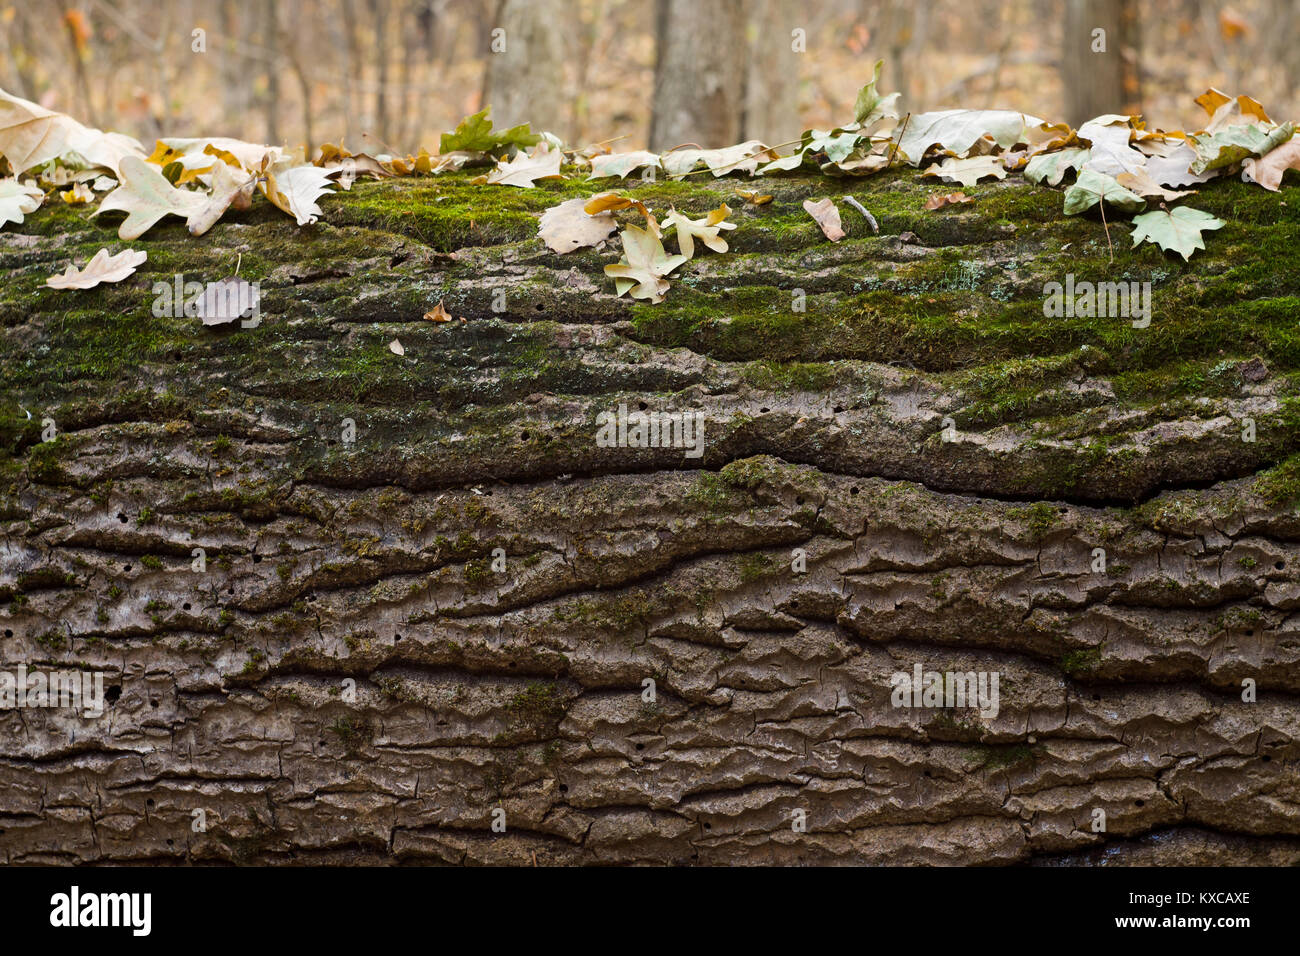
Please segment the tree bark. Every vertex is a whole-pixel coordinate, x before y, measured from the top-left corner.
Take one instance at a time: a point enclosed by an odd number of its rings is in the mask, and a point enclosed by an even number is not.
[[[1108,113],[1136,114],[1141,112],[1141,87],[1139,69],[1140,35],[1137,0],[1065,0],[1065,18],[1063,35],[1062,80],[1065,91],[1066,120],[1076,126],[1096,116]]]
[[[693,0],[658,0],[656,8],[656,69],[649,140],[651,150],[664,150],[690,142],[709,149],[733,144],[741,139],[741,119],[744,101],[745,59],[735,53],[746,48],[743,9],[741,0],[714,0],[704,3]]]
[[[803,129],[799,119],[799,95],[801,66],[808,53],[792,50],[792,30],[805,24],[795,16],[798,7],[790,0],[749,0],[745,7],[748,30],[748,50],[742,140],[757,139],[770,145],[787,142],[797,138]]]
[[[1061,258],[1061,222],[1040,217],[1051,196],[1013,175],[956,215],[922,208],[934,185],[898,170],[846,186],[878,215],[879,236],[846,212],[847,239],[825,243],[801,204],[836,187],[818,174],[765,179],[771,204],[736,206],[727,254],[698,253],[658,306],[632,305],[603,273],[610,249],[552,255],[536,238],[536,216],[571,193],[572,183],[538,182],[499,216],[471,170],[438,178],[436,205],[424,179],[364,181],[322,200],[323,221],[304,229],[261,200],[195,240],[180,221],[160,224],[132,245],[151,255],[137,276],[75,294],[46,289],[45,277],[115,241],[116,222],[49,202],[0,239],[0,671],[77,668],[106,675],[107,711],[100,719],[61,709],[0,709],[0,863],[489,863],[1092,863],[1293,865],[1300,862],[1300,580],[1295,360],[1283,301],[1300,293],[1300,268],[1272,262],[1266,280],[1234,286],[1229,317],[1219,285],[1286,249],[1293,218],[1236,218],[1244,242],[1211,240],[1189,263],[1116,247],[1126,274],[1180,305],[1149,329],[1042,317],[1043,278],[1107,261],[1101,220],[1071,220],[1073,251]],[[261,326],[221,330],[152,310],[152,282],[225,277],[239,258],[261,285]],[[706,423],[700,458],[675,447],[602,447],[595,439],[600,412],[698,410]],[[895,706],[892,680],[919,665],[927,672],[999,673],[1000,710]],[[734,198],[739,178],[627,183],[631,196],[697,216]],[[1234,177],[1201,186],[1196,205],[1227,219],[1258,190]],[[421,320],[439,300],[464,324]]]

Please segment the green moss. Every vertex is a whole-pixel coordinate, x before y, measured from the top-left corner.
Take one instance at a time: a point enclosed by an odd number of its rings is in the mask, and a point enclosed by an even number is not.
[[[506,708],[512,729],[538,735],[554,736],[559,723],[568,711],[555,685],[540,683],[531,683],[508,702]]]
[[[1097,667],[1101,660],[1101,652],[1099,648],[1073,650],[1064,654],[1059,661],[1059,667],[1066,675],[1077,676],[1085,674]]]

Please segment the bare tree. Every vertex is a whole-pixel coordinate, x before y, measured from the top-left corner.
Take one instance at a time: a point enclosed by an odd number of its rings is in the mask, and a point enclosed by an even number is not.
[[[744,45],[744,20],[741,0],[657,0],[656,13],[657,54],[649,148],[662,151],[687,142],[717,148],[740,140],[745,68]]]
[[[1138,68],[1139,32],[1136,0],[1065,0],[1065,18],[1063,36],[1062,80],[1065,91],[1066,120],[1076,125],[1103,113],[1136,113],[1141,111],[1141,87]]]

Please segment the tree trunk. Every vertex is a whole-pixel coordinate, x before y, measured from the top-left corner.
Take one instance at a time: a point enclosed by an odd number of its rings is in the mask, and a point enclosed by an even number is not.
[[[1139,70],[1140,39],[1137,0],[1065,0],[1065,20],[1063,34],[1062,79],[1065,92],[1066,120],[1076,126],[1096,116],[1108,113],[1136,114],[1141,112],[1141,88]]]
[[[748,28],[749,52],[746,75],[742,140],[757,139],[772,146],[798,138],[803,128],[799,119],[800,71],[807,53],[792,50],[792,29],[807,25],[795,15],[798,9],[792,0],[749,0],[745,7]]]
[[[664,150],[690,142],[706,148],[729,146],[741,139],[741,119],[744,101],[745,57],[736,54],[746,49],[742,0],[656,0],[656,36],[657,46],[650,140],[651,150]]]
[[[536,238],[536,215],[572,194],[573,181],[503,194],[466,171],[438,178],[434,204],[426,179],[363,181],[321,200],[323,221],[304,229],[260,199],[196,239],[170,219],[131,245],[150,254],[137,276],[77,293],[47,289],[45,277],[115,241],[117,222],[50,201],[0,238],[0,671],[79,668],[105,675],[105,716],[48,708],[0,710],[0,862],[513,863],[1300,864],[1300,534],[1294,314],[1277,305],[1300,293],[1293,213],[1258,215],[1260,189],[1231,176],[1199,187],[1196,206],[1233,223],[1188,262],[1117,242],[1112,266],[1100,219],[1042,220],[1057,198],[1013,174],[955,215],[922,208],[935,186],[908,169],[845,183],[802,172],[762,181],[771,204],[735,206],[726,255],[698,251],[658,306],[615,297],[608,249],[553,255]],[[153,309],[152,283],[224,278],[242,256],[242,274],[261,282],[261,326],[221,330]],[[1130,330],[1128,319],[1043,319],[1043,281],[1069,268],[1082,279],[1155,280],[1153,327]],[[620,407],[704,413],[702,455],[676,447],[601,447],[597,416]],[[999,710],[896,706],[894,680],[922,671],[1000,675]],[[644,183],[633,175],[622,186],[660,213],[672,206],[694,217],[733,199],[741,178]],[[848,189],[877,214],[879,236],[845,207],[846,240],[824,242],[801,203]],[[421,320],[439,300],[464,324]]]
[[[501,128],[529,122],[535,131],[551,131],[565,140],[570,132],[569,98],[566,94],[565,69],[567,60],[566,39],[575,11],[563,0],[502,0],[491,29],[504,29],[504,49],[488,48],[484,105],[491,105],[494,124]]]

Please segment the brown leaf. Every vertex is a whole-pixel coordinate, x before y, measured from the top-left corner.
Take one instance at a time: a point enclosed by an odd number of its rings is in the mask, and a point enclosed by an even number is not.
[[[810,199],[803,202],[803,207],[818,224],[827,238],[833,242],[837,242],[844,238],[846,234],[842,227],[840,215],[838,209],[829,197],[816,202]]]
[[[1243,176],[1271,191],[1279,191],[1283,175],[1286,169],[1300,170],[1300,136],[1296,136],[1258,159],[1248,158],[1243,163]]]
[[[930,195],[924,204],[926,210],[936,210],[952,204],[963,204],[973,202],[973,198],[960,191],[946,194],[936,193]]]
[[[617,229],[617,224],[611,212],[605,211],[594,215],[585,211],[586,201],[580,197],[565,202],[546,210],[541,217],[538,235],[553,252],[566,253],[577,249],[596,245],[604,240]]]
[[[426,312],[423,316],[424,320],[442,323],[453,321],[453,316],[445,310],[441,299],[433,310]]]

